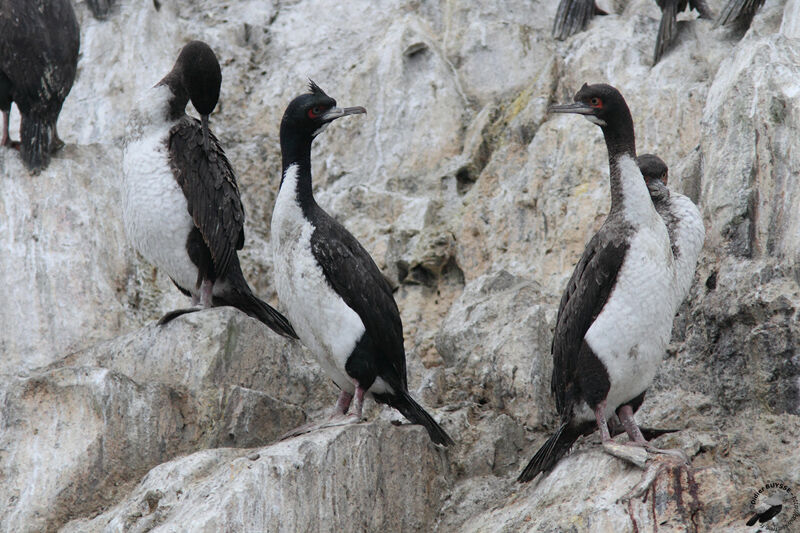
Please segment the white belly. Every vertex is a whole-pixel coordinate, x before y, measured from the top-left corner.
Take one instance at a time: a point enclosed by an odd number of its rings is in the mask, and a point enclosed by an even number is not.
[[[190,261],[186,248],[187,237],[194,226],[188,211],[186,199],[169,166],[166,144],[167,129],[154,128],[134,139],[128,139],[123,154],[123,216],[127,236],[139,252],[150,262],[159,268],[182,287],[194,291],[198,273],[197,267]]]
[[[276,201],[271,224],[271,241],[275,268],[274,281],[276,290],[287,315],[300,339],[314,355],[327,374],[341,389],[352,393],[355,389],[354,381],[345,372],[345,365],[356,344],[365,332],[365,328],[360,318],[329,285],[311,253],[311,237],[314,228],[302,215],[301,209],[295,200],[296,178],[296,166],[288,169]],[[370,391],[380,392],[374,385]]]
[[[607,369],[610,383],[610,389],[607,398],[607,415],[611,413],[620,405],[631,400],[646,390],[653,379],[669,342],[672,328],[674,293],[673,270],[666,232],[664,227],[663,236],[660,231],[653,232],[649,229],[640,229],[633,238],[627,255],[618,275],[614,288],[605,306],[585,335],[585,340]]]

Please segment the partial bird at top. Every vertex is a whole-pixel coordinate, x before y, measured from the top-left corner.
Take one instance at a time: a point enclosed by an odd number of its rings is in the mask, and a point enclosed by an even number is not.
[[[75,80],[80,42],[80,30],[70,0],[0,0],[0,108],[3,118],[1,146],[19,148],[24,165],[33,172],[38,172],[49,165],[52,154],[65,145],[58,136],[56,124],[64,102]],[[16,103],[21,115],[20,143],[12,142],[9,136],[9,116],[12,102]]]
[[[746,30],[750,25],[756,13],[763,5],[766,0],[729,0],[722,10],[714,26],[726,25]]]
[[[146,91],[132,113],[127,127],[123,151],[123,216],[127,234],[141,254],[167,274],[179,290],[204,307],[232,306],[259,320],[280,335],[296,338],[293,328],[281,314],[253,294],[242,273],[237,253],[244,245],[244,213],[235,174],[217,138],[210,132],[208,117],[216,106],[220,94],[221,70],[216,56],[208,45],[200,41],[192,41],[182,49],[172,70],[154,87]],[[199,310],[195,308],[174,311],[164,316],[159,323],[165,323],[182,314]],[[201,121],[187,116],[184,111],[189,99],[201,117]]]
[[[663,12],[656,41],[653,64],[657,64],[674,39],[677,33],[677,14],[687,9],[695,9],[701,18],[713,19],[713,15],[707,5],[705,0],[655,0]],[[554,38],[562,40],[584,29],[595,15],[603,15],[608,14],[598,7],[593,0],[561,0],[557,11],[552,33]]]

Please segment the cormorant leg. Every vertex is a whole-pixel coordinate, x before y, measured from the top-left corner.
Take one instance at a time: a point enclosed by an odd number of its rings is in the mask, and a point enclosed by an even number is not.
[[[630,405],[624,405],[618,410],[618,415],[623,426],[631,441],[636,444],[642,446],[647,446],[649,445],[639,428],[637,423],[635,421],[632,409]]]
[[[347,413],[353,399],[354,395],[344,390],[341,391],[333,412],[324,422],[313,422],[302,425],[282,435],[278,440],[283,440],[319,429],[355,423],[361,421],[361,414],[365,390],[356,385],[355,397],[356,401],[353,405],[353,413]]]
[[[353,405],[353,411],[352,415],[355,415],[356,421],[360,421],[362,418],[363,400],[366,390],[356,383],[355,397],[355,401]]]
[[[54,153],[64,147],[66,145],[58,136],[56,124],[53,124],[53,135],[50,148],[51,153]]]
[[[607,421],[605,417],[606,401],[604,400],[598,404],[594,410],[594,412],[596,419],[597,425],[601,435],[601,439],[603,443],[605,443],[612,441],[608,427]]]
[[[212,296],[213,284],[212,280],[204,279],[200,287],[200,303],[202,307],[206,308],[213,307],[212,302],[213,298]]]
[[[683,451],[678,449],[674,450],[657,448],[651,445],[643,436],[634,418],[633,412],[630,405],[624,405],[618,411],[619,417],[627,433],[633,444],[643,447],[649,452],[670,456],[680,461],[685,464],[689,464],[689,460]]]
[[[342,390],[337,401],[334,414],[338,414],[342,415],[346,414],[350,406],[353,397],[354,396],[346,391]]]
[[[9,122],[10,118],[9,116],[9,112],[5,110],[2,110],[3,119],[2,138],[1,143],[0,141],[0,146],[10,146],[11,142],[9,136]]]

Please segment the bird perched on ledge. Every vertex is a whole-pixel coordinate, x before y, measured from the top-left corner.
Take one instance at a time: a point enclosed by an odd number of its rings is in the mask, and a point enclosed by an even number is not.
[[[51,155],[65,145],[58,136],[56,125],[63,103],[73,84],[76,73],[80,43],[80,30],[70,0],[0,0],[0,107],[3,117],[1,146],[19,147],[24,165],[31,171],[37,172],[49,166]],[[21,115],[20,133],[21,141],[17,144],[9,139],[9,116],[12,102],[16,103]]]
[[[549,472],[579,437],[599,429],[604,446],[613,443],[606,421],[616,413],[633,442],[649,451],[660,452],[646,441],[632,415],[640,405],[662,359],[670,338],[675,302],[677,298],[676,271],[667,228],[654,207],[643,176],[637,165],[633,122],[628,106],[618,90],[606,84],[585,85],[575,95],[573,104],[551,106],[551,112],[580,114],[602,129],[608,152],[610,172],[611,207],[606,220],[587,245],[568,283],[560,302],[552,345],[553,365],[551,389],[561,421],[559,428],[543,445],[520,474],[518,481],[528,482],[541,472]]]
[[[221,82],[221,69],[215,54],[207,44],[193,40],[182,49],[172,70],[154,87],[148,90],[131,115],[124,142],[123,157],[123,215],[127,234],[142,255],[165,272],[182,292],[204,307],[232,306],[259,320],[280,335],[296,339],[293,327],[281,314],[254,295],[243,276],[237,254],[244,244],[244,212],[234,172],[218,140],[209,130],[208,117],[217,104]],[[182,314],[199,310],[198,308],[176,310],[164,316],[158,323],[163,324]],[[185,109],[189,99],[202,118],[201,122],[186,115]]]
[[[302,426],[284,437],[292,436],[321,427],[361,421],[364,396],[369,396],[398,410],[413,423],[423,425],[435,444],[452,445],[452,440],[436,421],[413,399],[408,391],[401,319],[390,286],[370,256],[353,235],[320,207],[313,198],[310,154],[313,140],[334,120],[348,115],[366,113],[363,107],[338,108],[335,101],[311,81],[310,92],[293,99],[285,111],[280,128],[280,138],[283,168],[280,188],[273,212],[271,232],[278,295],[302,342],[309,348],[325,371],[341,391],[333,416],[325,423]]]

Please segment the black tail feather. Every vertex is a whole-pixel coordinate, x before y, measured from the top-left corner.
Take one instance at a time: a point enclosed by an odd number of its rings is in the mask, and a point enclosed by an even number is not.
[[[51,142],[53,138],[53,128],[45,122],[23,115],[21,120],[20,133],[21,140],[20,145],[20,150],[23,162],[28,169],[34,172],[37,172],[47,167],[50,162],[51,146]]]
[[[227,291],[222,295],[214,295],[213,300],[214,306],[225,305],[233,306],[260,321],[276,333],[282,336],[294,339],[299,339],[289,320],[268,304],[257,297],[249,290],[249,287],[241,288],[234,287]]]
[[[167,313],[158,320],[157,325],[162,326],[170,322],[176,318],[183,315],[192,313],[202,310],[198,306],[193,308],[184,308],[171,311]]]
[[[222,295],[214,295],[214,306],[223,305],[229,305],[246,313],[257,320],[261,321],[267,327],[279,335],[293,339],[298,339],[297,334],[288,319],[266,302],[260,299],[250,291],[250,287],[240,288],[234,287]]]
[[[389,399],[385,397],[379,397],[375,394],[377,401],[384,401],[396,409],[412,423],[422,425],[427,431],[432,441],[437,444],[448,446],[455,444],[451,438],[437,422],[412,398],[408,392],[403,392],[397,396],[393,396]]]
[[[585,29],[592,17],[596,15],[604,15],[607,13],[600,9],[593,0],[561,0],[558,7],[552,31],[553,37],[559,40],[563,40],[576,33]]]
[[[529,462],[517,479],[518,482],[529,482],[541,472],[548,473],[568,451],[579,437],[592,431],[594,427],[594,423],[586,423],[577,426],[569,423],[564,423],[557,430],[540,448]]]
[[[662,16],[658,32],[654,54],[653,65],[657,64],[674,39],[677,32],[677,2],[666,2],[662,8]]]

